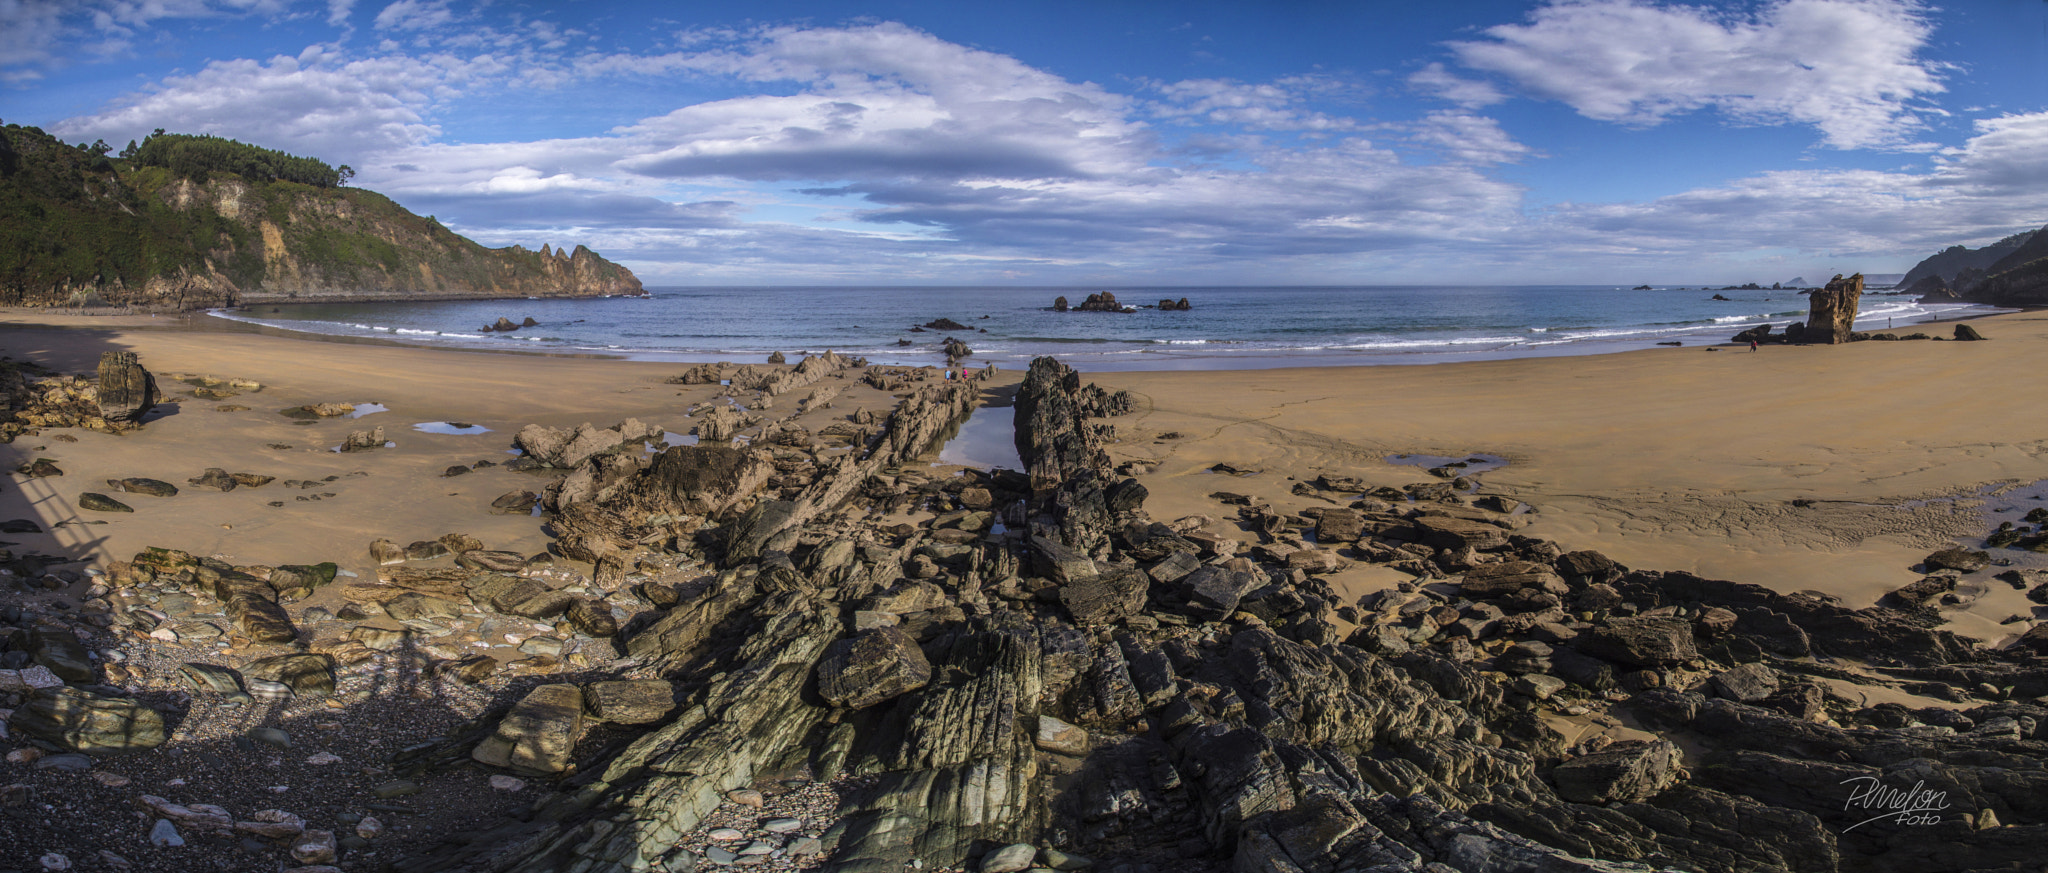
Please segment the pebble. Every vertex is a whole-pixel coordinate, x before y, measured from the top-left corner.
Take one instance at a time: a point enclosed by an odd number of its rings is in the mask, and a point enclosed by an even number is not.
[[[384,827],[380,820],[373,817],[364,817],[355,827],[356,835],[366,840],[374,839],[382,833]]]
[[[74,753],[47,755],[36,761],[34,767],[39,770],[55,769],[74,772],[88,770],[93,766],[93,760],[86,755]]]
[[[802,821],[794,818],[773,818],[765,821],[761,824],[761,828],[772,833],[785,834],[792,833],[802,828]]]
[[[325,766],[338,763],[342,760],[339,756],[326,752],[321,752],[310,756],[306,760],[307,764],[315,766]]]
[[[114,788],[120,788],[129,785],[131,781],[128,777],[119,774],[103,771],[93,772],[93,778],[105,787]]]
[[[738,860],[739,856],[735,853],[721,847],[713,846],[706,849],[705,858],[716,864],[729,865]]]
[[[750,789],[737,789],[727,793],[727,799],[741,805],[754,808],[761,808],[766,801],[761,791]]]
[[[290,748],[292,744],[291,738],[287,732],[277,728],[258,728],[250,733],[250,737],[259,742],[278,748]]]
[[[523,790],[526,786],[526,781],[517,777],[502,775],[492,775],[489,780],[490,787],[497,790],[509,792],[517,792]]]
[[[173,823],[166,819],[158,819],[153,826],[149,835],[149,840],[152,846],[161,847],[184,847],[185,842]]]
[[[423,789],[418,784],[407,780],[397,780],[378,786],[373,792],[377,797],[387,799],[419,793]]]
[[[53,852],[43,855],[38,861],[45,871],[61,871],[71,869],[72,863],[68,857],[60,853]]]
[[[743,839],[745,835],[743,831],[729,827],[727,828],[717,828],[708,832],[707,837],[713,840],[728,842]]]
[[[11,764],[31,764],[43,756],[41,750],[31,747],[26,747],[9,752],[4,760]]]

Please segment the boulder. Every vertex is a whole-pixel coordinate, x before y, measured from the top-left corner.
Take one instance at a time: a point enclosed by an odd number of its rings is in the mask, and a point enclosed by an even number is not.
[[[826,649],[818,665],[818,689],[820,696],[834,705],[852,709],[862,709],[924,686],[931,680],[931,666],[915,640],[896,627],[885,627],[864,632],[854,637],[837,640]]]
[[[1953,336],[1956,341],[1981,341],[1986,338],[1970,324],[1955,324]]]
[[[591,716],[603,721],[622,724],[643,724],[658,721],[672,710],[675,704],[672,684],[667,680],[650,679],[646,680],[614,680],[594,683],[584,689],[584,703]]]
[[[8,720],[9,728],[78,752],[123,752],[155,748],[166,741],[165,725],[161,713],[137,701],[103,696],[72,688],[54,688],[43,691],[15,710]]]
[[[1188,598],[1185,610],[1191,616],[1205,620],[1222,620],[1234,613],[1243,596],[1260,584],[1260,577],[1252,572],[1230,569],[1209,565],[1197,570],[1181,581]]]
[[[1744,703],[1750,703],[1762,700],[1777,692],[1780,682],[1775,671],[1760,663],[1749,663],[1714,675],[1708,682],[1718,696]]]
[[[1551,775],[1560,796],[1573,802],[1600,805],[1615,802],[1633,803],[1647,800],[1674,783],[1680,756],[1675,745],[1664,739],[1620,742],[1593,754],[1573,759],[1553,769]]]
[[[15,472],[29,478],[42,478],[65,475],[63,471],[52,461],[48,458],[37,458],[32,461],[19,466]]]
[[[201,476],[188,479],[188,484],[198,487],[223,492],[231,491],[240,484],[234,476],[219,468],[208,468]]]
[[[141,494],[154,497],[172,497],[178,494],[179,490],[169,483],[149,478],[133,477],[120,479],[108,479],[107,483],[109,487],[122,492]]]
[[[262,658],[246,664],[242,669],[243,675],[250,678],[280,683],[290,688],[296,696],[318,698],[332,695],[335,689],[334,660],[326,654],[288,654]]]
[[[1966,573],[1976,572],[1990,565],[1990,557],[1987,552],[1956,547],[1935,552],[1923,559],[1924,566],[1930,571],[1950,569]]]
[[[584,715],[583,693],[576,685],[552,684],[535,687],[499,723],[492,736],[481,742],[472,752],[472,759],[488,765],[507,768],[533,775],[548,775],[566,771],[576,741],[581,733]]]
[[[1414,525],[1421,534],[1423,543],[1433,547],[1450,549],[1454,551],[1465,549],[1485,551],[1507,546],[1508,530],[1486,522],[1449,516],[1425,516],[1414,520]]]
[[[48,668],[53,674],[67,682],[84,683],[93,681],[96,672],[89,651],[70,630],[50,627],[38,627],[30,632],[27,650],[34,662]]]
[[[1466,571],[1460,584],[1461,591],[1468,596],[1482,598],[1504,596],[1526,589],[1535,589],[1558,595],[1569,593],[1563,580],[1546,565],[1528,561],[1506,561],[1475,566]]]
[[[111,351],[102,353],[98,366],[98,404],[101,417],[111,422],[140,422],[161,398],[152,374],[140,365],[136,353]]]
[[[1690,622],[1674,617],[1617,618],[1575,638],[1572,644],[1582,652],[1624,664],[1639,667],[1657,667],[1685,662],[1699,658]]]
[[[1059,598],[1077,623],[1083,626],[1118,623],[1143,610],[1150,581],[1144,573],[1126,569],[1115,569],[1098,575],[1070,581],[1060,587]]]

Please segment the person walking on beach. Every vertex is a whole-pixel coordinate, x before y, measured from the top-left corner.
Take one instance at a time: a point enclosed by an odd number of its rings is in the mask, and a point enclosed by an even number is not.
[[[1750,343],[1750,351],[1753,353],[1758,350],[1758,342],[1753,339]]]

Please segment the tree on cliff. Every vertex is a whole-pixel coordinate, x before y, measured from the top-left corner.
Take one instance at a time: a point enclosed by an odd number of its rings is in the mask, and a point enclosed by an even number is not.
[[[131,158],[137,165],[163,167],[182,177],[203,180],[212,172],[229,172],[257,182],[286,181],[326,188],[338,187],[344,180],[339,170],[315,158],[303,157],[210,135],[168,134],[159,129],[136,147]]]

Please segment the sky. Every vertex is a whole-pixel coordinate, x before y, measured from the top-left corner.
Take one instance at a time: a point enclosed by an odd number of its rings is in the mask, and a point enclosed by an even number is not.
[[[486,245],[586,245],[657,285],[757,284],[1271,285],[1819,282],[1838,272],[1896,273],[1949,244],[1977,245],[2048,223],[2048,0],[1780,0],[1702,4],[1615,0],[1415,2],[822,2],[755,0],[750,3],[470,0],[0,0],[0,119],[118,148],[156,128],[229,137],[353,167],[354,185],[377,191]]]

